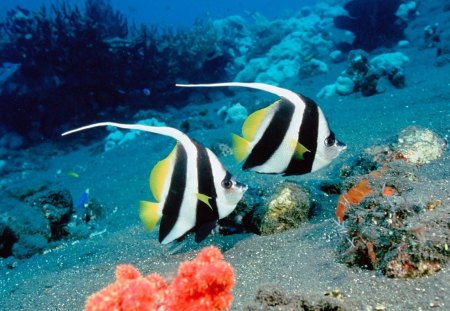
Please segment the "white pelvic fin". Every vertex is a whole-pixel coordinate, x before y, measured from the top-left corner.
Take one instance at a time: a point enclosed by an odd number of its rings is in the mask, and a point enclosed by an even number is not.
[[[287,89],[281,88],[276,86],[263,83],[256,83],[234,82],[226,82],[222,83],[202,84],[176,84],[176,86],[181,87],[242,87],[256,89],[268,92],[278,96],[286,99],[296,105],[301,101],[301,98],[294,92]]]
[[[174,128],[170,127],[149,126],[140,124],[124,124],[113,122],[101,122],[97,123],[88,125],[75,129],[63,133],[60,135],[65,136],[74,133],[97,127],[110,126],[126,129],[133,130],[138,130],[158,134],[174,138],[175,139],[185,146],[189,145],[192,141],[184,133]]]

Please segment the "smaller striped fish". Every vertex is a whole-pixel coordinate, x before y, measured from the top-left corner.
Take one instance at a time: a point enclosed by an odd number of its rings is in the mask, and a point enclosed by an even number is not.
[[[262,83],[226,82],[228,83],[202,84],[176,84],[181,87],[242,87],[262,90],[276,95],[282,98],[272,104],[251,114],[245,121],[242,127],[242,137],[234,134],[232,135],[233,149],[236,160],[243,163],[243,168],[260,173],[280,173],[284,175],[297,175],[306,174],[317,170],[327,165],[345,149],[346,145],[335,138],[335,134],[329,129],[328,123],[322,111],[313,100],[286,89]]]
[[[159,127],[136,124],[123,124],[111,122],[103,122],[85,126],[63,133],[65,135],[96,127],[107,126],[113,126],[121,128],[145,131],[171,137],[178,141],[170,154],[164,159],[158,162],[150,173],[150,190],[157,202],[141,201],[140,206],[140,217],[147,229],[152,231],[160,219],[159,240],[163,245],[181,237],[191,230],[195,231],[195,242],[201,242],[214,228],[218,220],[227,216],[232,212],[247,190],[247,186],[240,183],[227,171],[212,151],[204,147],[177,129],[169,127]]]

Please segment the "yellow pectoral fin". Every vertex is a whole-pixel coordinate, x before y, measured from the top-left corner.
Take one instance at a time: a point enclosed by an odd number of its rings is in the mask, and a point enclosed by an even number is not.
[[[248,155],[250,152],[250,142],[247,140],[233,133],[231,134],[232,138],[232,146],[233,152],[235,159],[238,163],[242,162]]]
[[[198,193],[196,195],[199,201],[200,201],[204,203],[212,210],[213,210],[213,209],[209,201],[212,198],[204,194]]]
[[[152,231],[159,219],[159,215],[158,211],[159,207],[159,203],[146,201],[140,201],[140,207],[139,216],[145,227],[148,231]]]
[[[310,150],[308,149],[303,145],[296,141],[295,143],[295,147],[294,156],[297,160],[304,160],[304,155],[306,152],[310,152]]]
[[[262,109],[256,111],[249,115],[245,121],[242,127],[242,134],[245,139],[249,141],[253,141],[255,137],[257,131],[261,125],[261,124],[266,117],[268,113],[273,107],[274,105],[278,104],[279,101],[278,101]]]
[[[172,162],[175,155],[177,146],[176,145],[169,155],[164,159],[158,162],[154,167],[151,172],[149,180],[150,184],[150,189],[154,197],[157,201],[161,201],[162,194],[164,185]]]

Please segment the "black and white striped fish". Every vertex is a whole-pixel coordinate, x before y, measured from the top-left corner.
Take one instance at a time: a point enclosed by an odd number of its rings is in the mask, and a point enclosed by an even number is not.
[[[346,145],[336,139],[334,134],[329,128],[328,123],[322,111],[313,100],[286,89],[261,83],[226,82],[228,83],[202,84],[176,84],[181,87],[225,87],[232,86],[256,89],[266,91],[281,97],[278,101],[267,107],[252,113],[245,121],[242,128],[242,137],[234,134],[232,135],[234,156],[238,162],[245,161],[242,168],[262,173],[281,173],[285,175],[299,175],[315,171],[327,165],[345,149]]]
[[[168,136],[177,140],[177,144],[167,157],[156,164],[150,175],[150,189],[157,202],[140,201],[140,216],[146,228],[151,231],[161,218],[159,233],[159,241],[163,244],[169,243],[191,230],[196,232],[195,240],[199,242],[205,238],[216,225],[216,221],[227,216],[233,211],[248,187],[240,183],[227,171],[212,151],[196,142],[180,131],[170,127],[159,127],[136,124],[123,124],[111,122],[104,122],[89,125],[63,133],[65,135],[100,126],[113,126],[128,129],[139,130]]]

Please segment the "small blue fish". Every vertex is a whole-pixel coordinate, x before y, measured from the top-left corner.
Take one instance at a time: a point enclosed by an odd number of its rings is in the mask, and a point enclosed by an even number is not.
[[[143,88],[143,90],[142,91],[145,96],[147,96],[151,95],[151,90],[148,88]]]
[[[88,201],[89,192],[90,192],[89,188],[87,188],[80,197],[75,206],[77,213],[81,210],[84,209]]]

